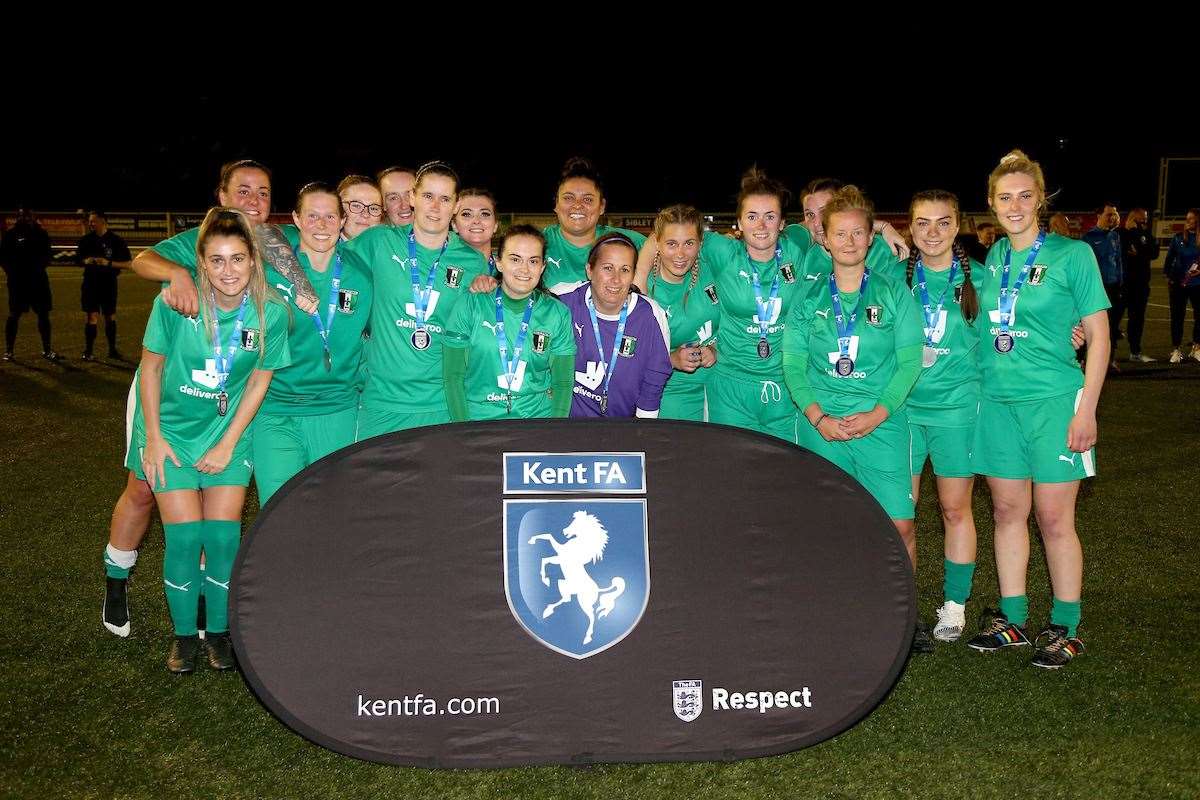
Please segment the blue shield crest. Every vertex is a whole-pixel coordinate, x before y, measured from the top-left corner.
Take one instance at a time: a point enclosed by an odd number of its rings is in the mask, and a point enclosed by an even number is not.
[[[523,628],[535,639],[552,650],[579,660],[613,647],[635,629],[648,604],[650,579],[645,499],[580,499],[504,500],[505,590],[510,609]]]

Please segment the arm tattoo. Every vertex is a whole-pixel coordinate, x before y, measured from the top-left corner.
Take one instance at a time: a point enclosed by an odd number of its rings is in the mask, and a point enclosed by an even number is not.
[[[266,223],[256,226],[256,237],[263,254],[264,259],[293,284],[298,294],[316,300],[315,293],[290,245],[277,225]]]

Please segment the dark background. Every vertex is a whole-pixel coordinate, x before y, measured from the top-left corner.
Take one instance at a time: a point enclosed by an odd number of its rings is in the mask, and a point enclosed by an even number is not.
[[[466,184],[489,186],[498,193],[501,212],[550,212],[561,163],[571,154],[592,156],[606,178],[613,211],[648,211],[683,200],[713,212],[731,208],[741,172],[755,161],[797,192],[809,178],[832,173],[865,189],[882,211],[904,211],[912,191],[936,186],[958,192],[965,210],[985,210],[986,175],[1005,152],[1019,146],[1044,165],[1055,208],[1080,212],[1111,198],[1124,210],[1136,205],[1155,209],[1161,157],[1200,155],[1200,142],[1166,120],[1101,125],[1084,110],[1052,120],[1033,112],[1027,120],[981,112],[974,116],[1001,121],[969,123],[970,116],[927,125],[903,107],[891,114],[886,103],[875,98],[846,124],[833,124],[841,115],[768,105],[757,113],[730,99],[727,114],[711,113],[722,101],[704,100],[700,111],[648,105],[645,109],[627,98],[599,101],[586,109],[544,101],[511,104],[499,99],[490,110],[478,114],[445,98],[435,102],[438,113],[407,116],[405,95],[382,93],[338,103],[288,95],[263,105],[240,105],[214,93],[144,111],[127,110],[106,97],[79,98],[68,111],[33,97],[22,119],[13,118],[0,134],[6,164],[0,186],[0,208],[11,209],[24,202],[44,211],[98,206],[113,210],[197,210],[211,202],[219,165],[233,158],[254,157],[274,169],[275,210],[287,210],[298,187],[313,178],[335,181],[348,172],[372,173],[389,164],[417,165],[434,157],[452,163]],[[1173,166],[1168,214],[1181,214],[1189,205],[1200,205],[1200,166]]]

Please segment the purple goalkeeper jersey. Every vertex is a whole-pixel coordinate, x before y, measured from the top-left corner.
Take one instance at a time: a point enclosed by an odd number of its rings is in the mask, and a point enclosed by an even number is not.
[[[665,313],[651,300],[631,292],[625,328],[612,374],[608,384],[607,417],[657,416],[664,387],[672,372],[669,351],[669,329]],[[619,315],[607,316],[596,313],[603,353],[598,350],[587,303],[590,293],[590,284],[586,282],[573,289],[561,284],[554,289],[568,289],[559,296],[570,310],[576,342],[575,380],[570,417],[601,417],[601,399],[618,325]]]

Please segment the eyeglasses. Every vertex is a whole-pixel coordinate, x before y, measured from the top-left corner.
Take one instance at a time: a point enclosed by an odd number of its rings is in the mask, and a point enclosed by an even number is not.
[[[368,205],[356,200],[343,201],[343,205],[350,213],[361,214],[366,210],[372,217],[380,217],[383,212],[383,205],[373,203]]]

